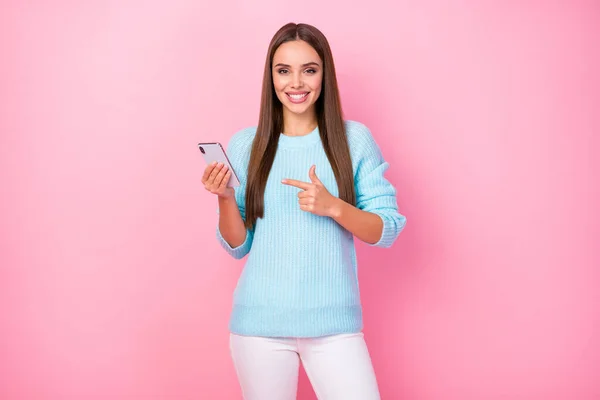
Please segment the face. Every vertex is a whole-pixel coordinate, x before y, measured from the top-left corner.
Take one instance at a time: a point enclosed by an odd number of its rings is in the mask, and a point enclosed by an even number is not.
[[[295,114],[301,114],[314,111],[314,105],[321,92],[323,73],[323,64],[317,52],[308,43],[299,40],[284,43],[275,52],[272,64],[273,83],[275,92],[285,109]]]

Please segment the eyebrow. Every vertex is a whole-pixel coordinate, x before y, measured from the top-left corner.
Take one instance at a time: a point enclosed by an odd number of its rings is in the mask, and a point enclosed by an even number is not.
[[[320,65],[316,62],[307,62],[309,63],[302,64],[302,66],[303,68],[309,66],[315,66],[320,67]],[[279,63],[274,66],[275,67],[285,67],[290,68],[291,66],[286,64],[280,63]]]

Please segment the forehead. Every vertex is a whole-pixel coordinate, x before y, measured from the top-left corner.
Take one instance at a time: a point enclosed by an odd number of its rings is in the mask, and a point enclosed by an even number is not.
[[[293,66],[298,66],[310,62],[315,62],[322,64],[321,60],[315,49],[306,42],[301,40],[297,40],[293,41],[287,42],[279,46],[274,55],[273,61],[273,65],[281,63]]]

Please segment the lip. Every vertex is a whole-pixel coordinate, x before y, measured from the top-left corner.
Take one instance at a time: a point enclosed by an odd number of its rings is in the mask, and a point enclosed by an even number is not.
[[[286,92],[286,95],[289,101],[295,104],[300,104],[306,101],[310,92]],[[303,97],[299,98],[294,98],[290,95],[304,95]]]

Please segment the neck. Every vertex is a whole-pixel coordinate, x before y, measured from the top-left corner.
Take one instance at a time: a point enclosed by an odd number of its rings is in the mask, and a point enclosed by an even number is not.
[[[318,125],[317,117],[313,107],[312,109],[303,114],[295,114],[290,112],[285,109],[283,114],[284,124],[283,134],[290,136],[300,136],[305,135],[313,131]]]

